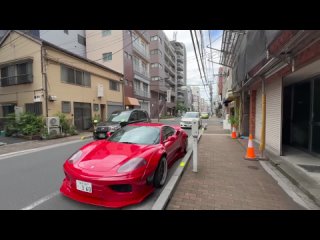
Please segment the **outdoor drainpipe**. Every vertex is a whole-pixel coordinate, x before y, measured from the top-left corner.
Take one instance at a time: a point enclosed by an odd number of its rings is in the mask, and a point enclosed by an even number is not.
[[[261,80],[262,84],[262,112],[261,133],[261,137],[259,149],[261,153],[261,156],[263,159],[264,155],[265,145],[265,141],[266,123],[266,101],[265,84],[265,80],[262,76]]]

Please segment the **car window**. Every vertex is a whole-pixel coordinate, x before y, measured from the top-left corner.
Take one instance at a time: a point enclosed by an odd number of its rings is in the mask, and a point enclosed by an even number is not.
[[[157,144],[159,143],[160,135],[160,129],[156,127],[142,126],[132,126],[128,125],[116,131],[108,140],[108,141],[115,142],[123,142],[129,144],[147,144],[145,145],[153,144]]]
[[[130,122],[139,120],[138,115],[138,111],[133,111],[131,114],[130,118],[129,119]]]
[[[145,112],[143,111],[139,111],[139,120],[146,121],[147,120],[147,116]]]
[[[122,112],[113,114],[109,117],[108,122],[116,122],[114,123],[119,122],[128,121],[130,114],[130,112],[128,111],[124,111]]]
[[[185,113],[186,114],[182,117],[189,118],[199,118],[199,113],[197,112],[189,112]]]
[[[163,127],[162,133],[163,137],[163,141],[167,139],[169,137],[173,135],[174,135],[175,131],[172,127],[164,126],[166,127]]]

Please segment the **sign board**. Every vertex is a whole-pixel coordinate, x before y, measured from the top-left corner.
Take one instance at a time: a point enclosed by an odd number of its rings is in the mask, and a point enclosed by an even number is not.
[[[167,91],[167,102],[171,102],[171,91],[173,90],[169,89]]]
[[[103,84],[98,84],[97,89],[97,97],[104,97],[104,91]]]

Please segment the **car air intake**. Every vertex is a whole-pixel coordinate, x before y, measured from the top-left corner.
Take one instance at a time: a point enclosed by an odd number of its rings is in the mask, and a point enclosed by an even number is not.
[[[132,192],[132,185],[128,184],[119,184],[115,185],[110,185],[110,187],[113,191],[120,192]]]

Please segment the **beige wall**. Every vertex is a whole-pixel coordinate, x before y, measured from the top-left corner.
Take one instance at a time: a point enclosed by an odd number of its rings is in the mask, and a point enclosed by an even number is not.
[[[120,86],[120,91],[115,91],[109,90],[109,79],[119,82],[121,77],[120,75],[85,62],[76,58],[49,48],[46,51],[49,61],[47,66],[48,84],[48,95],[52,95],[57,96],[57,101],[52,102],[48,102],[49,116],[55,115],[57,112],[61,112],[61,101],[68,101],[72,102],[71,109],[71,113],[66,115],[71,118],[71,114],[74,114],[73,109],[73,103],[77,102],[101,104],[107,104],[107,101],[110,101],[122,103],[123,99],[121,83]],[[89,72],[91,76],[91,88],[89,87],[79,86],[61,82],[61,63],[77,69]],[[104,97],[98,98],[97,95],[97,88],[98,84],[103,84],[104,93]],[[92,117],[99,112],[94,112],[92,107]],[[107,112],[107,105],[106,110]]]
[[[46,60],[44,64],[47,73],[48,85],[48,95],[52,95],[57,96],[57,101],[52,102],[48,101],[48,115],[52,116],[61,111],[61,101],[69,101],[72,103],[71,108],[71,113],[68,117],[72,118],[73,110],[73,102],[80,102],[91,103],[92,113],[92,117],[96,114],[100,114],[100,112],[94,112],[92,104],[106,104],[105,112],[107,112],[107,101],[122,103],[123,101],[122,86],[120,82],[122,75],[103,68],[50,47],[44,45],[44,49],[46,56]],[[0,48],[0,65],[6,63],[26,58],[33,58],[33,83],[29,84],[24,84],[6,87],[0,87],[0,103],[16,103],[25,110],[25,103],[33,103],[34,90],[42,88],[41,59],[41,45],[27,38],[16,33],[12,33],[10,37],[3,43],[4,47]],[[91,77],[91,87],[83,87],[61,82],[61,63],[90,73]],[[109,80],[114,80],[119,82],[120,86],[120,91],[115,91],[109,90]],[[100,98],[97,97],[97,88],[98,84],[103,84],[104,88],[104,96]],[[43,99],[43,115],[46,116],[45,106],[45,102]],[[11,40],[17,38],[12,44],[8,44]]]
[[[0,49],[0,65],[20,60],[29,58],[33,59],[33,83],[29,84],[24,84],[4,87],[0,87],[0,103],[17,103],[18,106],[22,106],[25,111],[25,103],[33,103],[34,91],[42,88],[41,60],[41,46],[37,43],[27,38],[22,36],[14,32],[9,35],[2,45]]]
[[[123,48],[123,30],[111,30],[111,35],[103,37],[102,36],[101,30],[86,30],[86,44],[87,58],[97,62],[103,65],[121,73],[124,73],[123,67],[124,69],[123,62],[123,53],[124,55]],[[102,53],[112,52],[113,53],[118,52],[112,56],[112,61],[103,62],[102,57]]]

